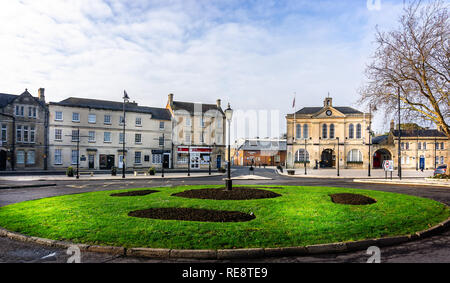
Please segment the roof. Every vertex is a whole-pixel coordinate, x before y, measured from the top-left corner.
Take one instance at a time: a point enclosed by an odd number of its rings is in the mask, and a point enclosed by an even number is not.
[[[25,89],[25,91],[19,95],[15,95],[11,94],[0,93],[0,108],[2,108],[14,101],[15,99],[24,94],[28,94],[29,95],[39,104],[43,107],[45,108],[45,102],[40,100],[39,98],[34,96],[29,93],[27,89]]]
[[[313,114],[317,113],[323,109],[325,107],[305,107],[294,113],[297,114]],[[362,114],[364,113],[351,107],[332,107],[335,109],[344,114]]]
[[[426,129],[424,130],[401,130],[401,136],[404,137],[446,137],[446,136],[443,132],[439,131],[436,129]],[[393,130],[393,133],[394,137],[397,137],[399,133],[399,131],[397,130]]]
[[[285,151],[287,147],[286,142],[286,140],[266,140],[252,139],[248,139],[244,141],[243,141],[241,145],[237,147],[237,150],[278,150]]]
[[[56,105],[73,107],[77,107],[97,109],[107,110],[122,111],[123,109],[123,102],[110,101],[104,100],[91,99],[71,97],[66,99],[59,102],[50,102],[51,105]],[[129,112],[134,112],[141,113],[152,114],[152,118],[156,119],[165,120],[171,120],[171,116],[169,111],[164,108],[149,107],[145,106],[140,106],[136,103],[126,103],[125,110]]]
[[[191,115],[193,115],[195,110],[199,110],[200,109],[196,109],[195,105],[200,105],[202,113],[204,113],[211,110],[217,110],[224,115],[224,113],[222,109],[215,104],[211,104],[195,103],[189,102],[173,101],[172,111],[179,110],[184,110],[188,111]]]
[[[10,94],[0,93],[0,107],[2,108],[11,103],[14,99],[18,97],[18,95],[14,95]]]
[[[378,144],[388,139],[388,135],[380,135],[382,136],[377,136],[372,138],[372,144]]]

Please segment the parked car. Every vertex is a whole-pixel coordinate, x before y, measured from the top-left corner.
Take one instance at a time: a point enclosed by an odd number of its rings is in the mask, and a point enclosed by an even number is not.
[[[446,163],[445,165],[438,166],[434,171],[434,175],[442,174],[446,174],[447,167]]]

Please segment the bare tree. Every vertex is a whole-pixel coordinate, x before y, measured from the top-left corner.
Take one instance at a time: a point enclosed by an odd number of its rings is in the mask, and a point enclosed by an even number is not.
[[[450,74],[450,53],[449,44],[450,28],[448,8],[448,4],[441,1],[435,1],[423,3],[419,1],[411,1],[404,4],[403,13],[399,19],[399,25],[396,29],[386,32],[380,31],[377,26],[375,41],[377,48],[373,57],[373,61],[366,67],[366,74],[368,81],[360,90],[360,103],[368,103],[376,106],[390,117],[397,109],[398,94],[402,103],[401,110],[405,121],[427,121],[434,124],[450,138],[449,122],[450,118],[449,84]],[[447,153],[447,164],[450,161]]]

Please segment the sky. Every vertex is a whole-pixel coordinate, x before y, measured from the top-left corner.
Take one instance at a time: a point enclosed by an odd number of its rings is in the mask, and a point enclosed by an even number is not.
[[[26,88],[35,96],[39,87],[45,88],[46,101],[59,101],[72,96],[121,101],[124,88],[132,100],[142,105],[165,108],[168,93],[173,93],[175,100],[210,103],[215,103],[219,97],[225,107],[229,101],[233,109],[244,111],[268,111],[278,116],[279,133],[269,134],[275,136],[285,131],[285,114],[293,112],[292,101],[296,96],[296,110],[309,106],[323,106],[323,100],[329,93],[335,106],[352,106],[364,111],[364,107],[357,105],[358,90],[364,83],[364,68],[370,61],[375,47],[373,43],[376,24],[383,30],[395,27],[403,4],[403,0],[350,0],[346,1],[326,0],[196,0],[132,0],[38,0],[0,0],[0,93],[20,94]],[[374,126],[375,131],[382,132],[389,128],[378,113]]]

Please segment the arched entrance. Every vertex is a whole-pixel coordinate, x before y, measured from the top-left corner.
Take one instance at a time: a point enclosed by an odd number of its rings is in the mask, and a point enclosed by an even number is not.
[[[322,151],[320,165],[321,168],[330,168],[335,166],[335,158],[334,151],[331,149],[326,149]]]
[[[4,150],[0,150],[0,171],[6,170],[7,156],[7,152]]]
[[[386,149],[380,149],[376,151],[373,156],[373,167],[374,169],[378,169],[382,168],[384,160],[392,160],[392,156],[390,152]]]

